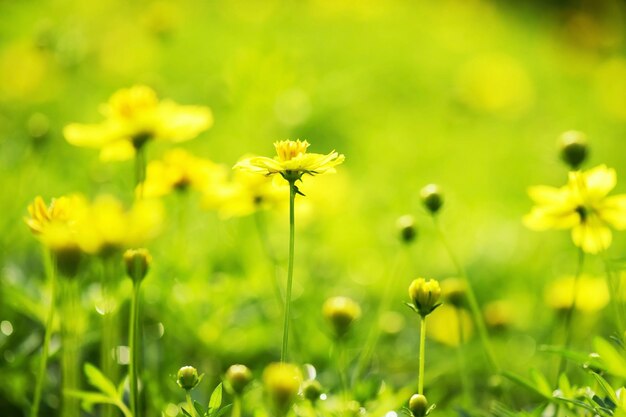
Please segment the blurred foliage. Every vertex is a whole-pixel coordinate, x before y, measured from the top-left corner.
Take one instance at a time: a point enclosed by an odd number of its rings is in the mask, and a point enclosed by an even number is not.
[[[368,379],[355,382],[366,400],[381,386],[363,387],[369,381],[379,381],[408,397],[416,389],[418,321],[404,305],[408,284],[417,276],[448,278],[456,273],[419,200],[419,188],[434,181],[446,193],[440,221],[466,268],[491,327],[496,351],[508,371],[526,375],[530,367],[556,373],[556,357],[538,350],[538,346],[563,341],[559,310],[543,300],[561,276],[573,274],[577,257],[567,232],[534,233],[523,228],[520,217],[531,208],[525,189],[532,184],[562,185],[567,174],[556,153],[556,137],[565,130],[576,129],[588,134],[592,165],[604,163],[618,171],[617,193],[625,193],[626,59],[624,40],[626,6],[616,0],[511,2],[480,0],[444,0],[435,2],[310,0],[304,1],[140,1],[0,0],[0,223],[0,376],[0,415],[21,416],[28,408],[41,343],[47,295],[39,246],[22,220],[32,199],[78,192],[92,197],[107,192],[129,203],[134,198],[132,162],[102,163],[96,151],[69,146],[61,132],[71,122],[99,122],[98,106],[119,88],[145,83],[178,103],[210,106],[215,126],[183,147],[194,155],[231,167],[243,154],[271,155],[273,141],[285,138],[310,140],[312,152],[340,151],[347,159],[335,175],[305,179],[297,204],[292,361],[314,365],[325,388],[338,388],[331,355],[332,331],[324,322],[321,306],[329,296],[348,296],[360,302],[363,313],[345,347],[349,357],[356,359],[371,327],[380,323],[382,331]],[[278,357],[283,308],[276,300],[274,280],[285,281],[288,228],[286,209],[229,219],[201,207],[202,198],[191,190],[164,197],[167,217],[161,236],[150,246],[155,263],[143,286],[145,394],[151,415],[176,415],[181,396],[172,376],[181,365],[192,364],[207,375],[195,394],[203,405],[227,368],[234,363],[248,364],[258,381],[264,366]],[[455,345],[465,338],[466,371],[473,377],[473,406],[487,410],[489,398],[508,382],[489,380],[484,356],[464,311],[447,306],[432,314],[446,316],[430,334],[426,374],[429,401],[438,405],[434,413],[451,416],[464,406]],[[95,307],[99,292],[97,261],[86,264],[81,278],[82,306],[89,324],[83,338],[84,361],[97,363],[100,316]],[[594,350],[589,332],[607,337],[616,329],[610,307],[575,313],[572,343],[580,352]],[[58,339],[54,338],[43,412],[58,407]],[[398,216],[414,214],[418,233],[414,245],[403,245],[394,226]],[[515,389],[506,406],[510,410],[538,403],[536,393]],[[378,299],[388,281],[393,280],[391,309],[377,317]],[[606,258],[623,257],[626,238],[618,232]],[[589,257],[584,268],[593,276],[605,273],[601,258]],[[568,378],[579,387],[594,381],[577,367]],[[148,147],[148,160],[160,158],[171,146],[157,143]],[[267,242],[276,259],[277,271],[257,230],[258,221],[266,226]],[[128,310],[129,282],[118,289],[123,314]],[[388,409],[398,406],[383,388],[379,400]],[[250,396],[260,398],[258,385]]]

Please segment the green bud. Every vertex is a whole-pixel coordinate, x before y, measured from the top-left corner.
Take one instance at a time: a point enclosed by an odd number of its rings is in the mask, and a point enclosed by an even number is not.
[[[318,400],[323,392],[322,386],[319,381],[315,380],[308,380],[303,382],[302,388],[303,392],[303,396],[313,404]]]
[[[400,232],[401,241],[408,244],[415,240],[417,234],[417,230],[413,216],[409,215],[404,215],[397,219],[397,226]]]
[[[177,374],[177,382],[179,386],[183,389],[187,391],[191,390],[196,387],[199,383],[201,379],[197,371],[194,367],[190,366],[185,366],[180,368]]]
[[[560,157],[564,162],[574,170],[578,169],[588,156],[588,147],[586,135],[582,132],[571,130],[563,133],[559,138]]]
[[[231,390],[233,394],[237,395],[241,395],[246,387],[252,380],[252,374],[250,370],[246,365],[236,364],[229,367],[225,375],[225,379],[227,387]]]
[[[414,417],[424,417],[427,415],[428,407],[428,402],[425,396],[421,394],[414,394],[409,401],[409,408],[413,416]]]
[[[424,278],[417,278],[409,285],[409,295],[417,312],[424,317],[429,314],[441,304],[438,301],[441,295],[441,290],[438,281],[431,279],[427,282]]]
[[[136,282],[141,282],[146,275],[152,262],[152,258],[147,249],[140,248],[138,249],[128,249],[123,255],[128,276],[132,278]]]
[[[443,196],[441,190],[439,186],[435,184],[429,184],[421,189],[420,194],[421,199],[423,204],[430,213],[434,215],[439,211],[443,204]]]
[[[296,397],[300,388],[302,381],[302,374],[299,368],[295,365],[287,363],[272,363],[267,366],[263,373],[263,381],[265,389],[277,414],[282,415],[286,415]]]
[[[323,315],[328,320],[332,327],[335,335],[338,339],[345,337],[352,323],[361,316],[361,308],[355,301],[347,297],[340,296],[327,299],[323,306]]]

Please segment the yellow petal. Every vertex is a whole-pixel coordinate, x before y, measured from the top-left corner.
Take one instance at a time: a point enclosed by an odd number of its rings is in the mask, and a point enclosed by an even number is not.
[[[103,161],[121,161],[131,159],[135,156],[135,148],[130,140],[118,140],[113,142],[109,143],[102,147],[100,154],[100,159]]]
[[[562,204],[567,198],[567,190],[564,188],[559,188],[548,186],[541,185],[537,186],[533,186],[528,188],[528,194],[533,201],[537,204],[542,205],[555,205]]]
[[[75,146],[85,147],[100,148],[104,146],[109,142],[119,135],[119,131],[114,125],[109,123],[93,124],[80,124],[74,123],[66,126],[63,131],[65,139],[71,144]]]
[[[157,133],[157,139],[162,139],[174,142],[183,142],[195,138],[197,135],[211,127],[213,123],[213,118],[212,113],[209,108],[200,106],[182,106],[170,101],[164,101],[159,105],[160,124]]]
[[[616,195],[605,199],[602,203],[601,207],[597,209],[600,217],[606,222],[618,230],[622,230],[626,229],[626,195]]]
[[[607,165],[601,165],[591,169],[582,173],[584,182],[586,189],[585,191],[591,201],[605,197],[616,185],[616,174],[614,169],[605,167]]]
[[[589,216],[586,222],[577,226],[572,229],[572,238],[575,245],[582,248],[584,252],[595,254],[608,248],[612,241],[612,234],[610,229],[601,223],[601,221],[595,216]]]

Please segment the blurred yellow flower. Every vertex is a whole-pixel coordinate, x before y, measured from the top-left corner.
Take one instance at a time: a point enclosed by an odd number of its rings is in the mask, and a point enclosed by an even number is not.
[[[24,219],[32,232],[38,235],[42,234],[47,227],[56,222],[65,223],[70,220],[71,212],[71,197],[63,196],[52,200],[48,207],[41,196],[37,196],[34,200],[28,207],[28,211],[31,216]]]
[[[235,169],[242,169],[251,172],[268,175],[279,174],[288,181],[300,180],[303,174],[315,175],[335,172],[335,166],[342,163],[345,159],[344,155],[339,154],[334,151],[326,155],[322,154],[307,153],[307,148],[311,145],[306,141],[299,141],[286,140],[274,142],[277,156],[273,158],[259,156],[243,159],[234,166]]]
[[[142,246],[159,232],[163,219],[163,209],[160,203],[154,200],[142,200],[137,202],[127,211],[122,203],[114,197],[109,195],[104,195],[96,198],[80,215],[76,222],[77,239],[82,250],[88,253],[104,255],[130,247]]]
[[[594,277],[584,274],[579,277],[578,285],[575,285],[575,277],[571,276],[562,277],[554,281],[547,286],[544,295],[544,299],[547,305],[554,309],[561,310],[566,310],[570,308],[574,300],[574,290],[576,286],[575,308],[583,312],[592,313],[603,309],[608,303],[610,299],[609,291],[605,279],[601,277]]]
[[[169,100],[159,100],[156,94],[151,88],[144,86],[134,86],[128,89],[122,89],[113,94],[107,103],[102,106],[101,113],[107,118],[103,122],[96,124],[70,124],[64,128],[64,136],[69,143],[76,146],[89,147],[100,149],[100,157],[104,160],[124,160],[132,158],[135,154],[136,150],[141,148],[148,140],[165,140],[173,142],[181,142],[192,139],[211,126],[213,121],[210,109],[199,106],[185,106],[179,105]]]
[[[274,407],[281,414],[287,411],[295,399],[297,395],[303,380],[303,376],[298,366],[288,363],[271,363],[264,369],[262,378],[265,389]]]
[[[146,179],[142,186],[144,197],[160,197],[168,194],[175,190],[183,191],[191,187],[197,190],[202,191],[208,188],[212,188],[227,175],[224,168],[206,159],[198,158],[182,149],[173,149],[165,154],[162,160],[156,160],[149,163],[147,167]]]
[[[559,188],[547,186],[536,186],[529,188],[529,195],[536,205],[524,218],[525,225],[534,230],[561,229],[572,229],[572,237],[574,244],[589,253],[597,253],[608,248],[612,240],[611,226],[618,230],[626,230],[626,194],[608,197],[607,195],[616,186],[616,174],[614,169],[608,168],[603,164],[587,171],[574,171],[569,173],[569,180],[566,186]]]
[[[283,186],[275,183],[271,178],[264,176],[241,170],[235,171],[231,180],[222,182],[213,187],[207,187],[204,191],[204,203],[207,208],[213,208],[217,209],[222,217],[227,218],[232,217],[247,216],[259,210],[271,209],[278,206],[287,201],[288,192],[285,192],[286,184]]]
[[[450,346],[457,346],[462,342],[467,342],[473,333],[473,329],[472,320],[469,313],[463,309],[458,309],[450,305],[443,304],[438,310],[437,314],[430,315],[428,319],[429,323],[426,329],[428,337],[440,343]]]

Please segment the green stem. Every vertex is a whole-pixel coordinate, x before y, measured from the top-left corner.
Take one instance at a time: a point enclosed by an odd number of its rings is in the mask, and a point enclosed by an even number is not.
[[[115,302],[112,296],[112,291],[116,286],[116,279],[114,266],[111,259],[103,259],[102,269],[101,286],[103,306],[102,327],[101,364],[103,373],[112,381],[117,381],[118,377],[117,366],[115,359],[114,353],[117,342],[116,331],[118,328],[118,317],[115,310]],[[113,405],[104,405],[104,417],[113,417],[115,414],[115,409]]]
[[[465,282],[467,293],[467,297],[470,309],[481,340],[482,345],[490,366],[495,373],[500,373],[501,369],[491,345],[485,323],[483,319],[479,305],[471,284],[465,271],[458,259],[455,255],[442,230],[436,217],[433,214],[432,219],[440,239],[457,271],[457,273]]]
[[[186,390],[186,397],[187,405],[189,409],[189,413],[192,417],[196,417],[198,415],[197,414],[193,405],[192,399],[191,397],[190,390]]]
[[[281,352],[281,362],[285,362],[287,354],[290,319],[291,298],[293,279],[294,256],[295,246],[295,212],[294,208],[296,191],[295,180],[289,180],[290,190],[290,232],[289,253],[288,272],[287,285],[285,297],[285,311],[283,331],[283,340]]]
[[[131,411],[134,417],[141,417],[140,408],[138,403],[139,399],[138,381],[139,379],[138,371],[139,349],[138,345],[139,317],[139,303],[140,285],[139,280],[136,280],[133,287],[133,292],[131,300],[131,306],[129,326],[129,344],[130,348],[129,369],[130,391],[130,397]]]
[[[70,392],[79,390],[79,375],[80,369],[79,365],[80,361],[79,355],[77,321],[82,320],[78,307],[79,290],[78,281],[75,277],[64,279],[63,309],[61,322],[62,328],[62,389],[63,397],[61,413],[61,417],[76,417],[80,415],[80,405],[78,399],[68,394]]]
[[[141,147],[136,148],[135,161],[135,173],[136,199],[140,201],[143,197],[143,183],[145,179],[145,175],[146,167],[144,146],[139,146]]]
[[[424,379],[425,365],[425,349],[426,327],[426,317],[421,315],[420,328],[420,335],[419,358],[418,385],[418,394],[423,395]]]
[[[231,416],[234,417],[241,417],[242,413],[241,412],[241,396],[239,395],[235,395],[233,402],[232,412]]]
[[[33,402],[30,415],[32,417],[38,416],[41,399],[47,366],[50,342],[53,329],[56,299],[56,273],[54,265],[52,261],[50,252],[44,249],[44,262],[47,279],[50,287],[50,303],[45,326],[45,332],[44,339],[36,382]]]
[[[578,253],[578,259],[574,279],[572,303],[566,311],[564,320],[565,338],[564,348],[566,349],[570,346],[572,336],[571,325],[573,316],[576,306],[578,287],[584,264],[584,252],[582,248],[579,248]],[[558,379],[562,373],[566,370],[566,361],[565,356],[561,356],[561,357],[557,374],[557,385],[558,383]]]
[[[464,352],[464,340],[463,317],[463,310],[459,308],[455,308],[458,325],[458,329],[459,343],[457,347],[457,352],[461,378],[461,383],[465,404],[468,405],[471,403],[471,398],[470,396],[471,388],[470,378],[468,377],[466,364]]]

